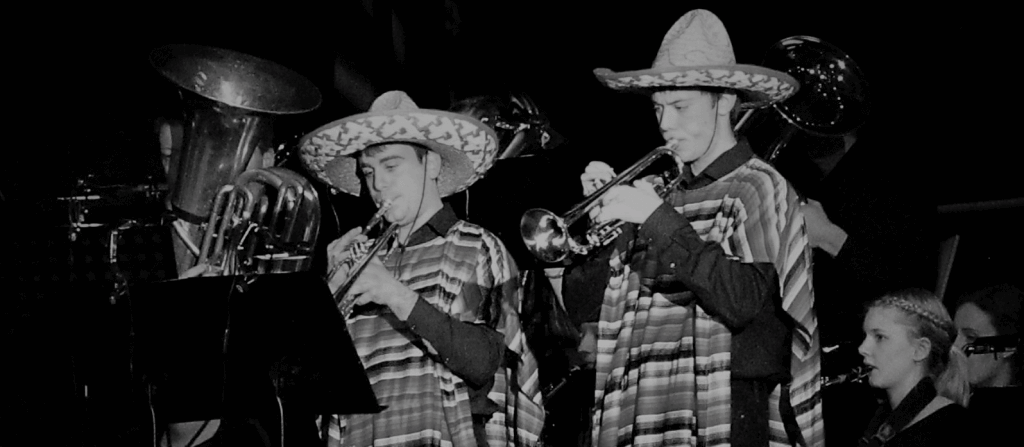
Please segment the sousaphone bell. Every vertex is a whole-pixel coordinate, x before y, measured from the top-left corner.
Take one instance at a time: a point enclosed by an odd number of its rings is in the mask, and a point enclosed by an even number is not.
[[[800,88],[794,96],[765,108],[748,111],[736,126],[736,132],[742,132],[754,126],[750,123],[765,120],[767,111],[772,109],[786,124],[777,134],[773,142],[765,146],[764,158],[773,164],[783,147],[787,146],[794,134],[799,130],[816,136],[833,137],[843,136],[855,130],[865,122],[870,112],[868,84],[858,64],[847,54],[835,46],[818,38],[807,36],[793,36],[781,40],[772,45],[766,53],[762,65],[791,75],[799,82]]]

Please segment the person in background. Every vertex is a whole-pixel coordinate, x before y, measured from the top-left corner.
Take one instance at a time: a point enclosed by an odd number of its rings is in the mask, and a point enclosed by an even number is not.
[[[985,440],[995,444],[1016,436],[1016,426],[1024,417],[1021,374],[1022,368],[1020,335],[1021,331],[1021,308],[1024,303],[1024,292],[1011,284],[1001,284],[984,288],[964,296],[959,300],[954,319],[958,332],[956,346],[967,354],[971,396],[969,409],[980,440]]]
[[[858,349],[869,372],[868,381],[871,386],[884,391],[886,397],[860,439],[859,446],[920,446],[971,445],[971,432],[962,423],[967,415],[966,407],[969,397],[967,362],[963,352],[954,345],[958,332],[942,302],[931,293],[922,289],[909,289],[904,291],[889,293],[870,303],[863,323],[864,337]]]

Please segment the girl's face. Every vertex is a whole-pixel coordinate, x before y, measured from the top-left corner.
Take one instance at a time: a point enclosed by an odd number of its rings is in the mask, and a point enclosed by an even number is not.
[[[987,354],[976,354],[968,357],[969,380],[972,386],[983,387],[1006,386],[1011,376],[1011,357],[1005,353],[991,353]],[[965,303],[957,309],[954,319],[958,332],[955,347],[961,349],[978,338],[998,335],[989,315],[973,303]]]
[[[868,311],[863,326],[865,337],[858,349],[866,364],[871,370],[868,378],[871,386],[895,392],[902,397],[913,388],[923,375],[924,369],[923,360],[927,358],[929,346],[922,346],[922,339],[912,337],[908,326],[900,321],[904,318],[903,311],[888,307],[874,307]]]

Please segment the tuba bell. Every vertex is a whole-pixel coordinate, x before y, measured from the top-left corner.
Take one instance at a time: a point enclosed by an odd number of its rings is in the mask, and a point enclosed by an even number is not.
[[[755,127],[752,123],[765,121],[770,109],[784,121],[784,126],[766,148],[764,159],[773,164],[779,154],[788,144],[798,130],[818,136],[833,137],[849,134],[862,125],[869,115],[870,107],[867,82],[857,63],[839,48],[818,38],[807,36],[793,36],[779,41],[770,47],[761,65],[790,74],[800,83],[800,90],[791,97],[766,108],[747,111],[735,127],[735,131],[739,133]]]
[[[179,273],[201,263],[208,263],[226,274],[301,271],[309,267],[320,221],[319,201],[311,184],[300,175],[281,167],[259,167],[249,170],[253,157],[274,151],[274,127],[280,117],[305,113],[317,108],[321,101],[320,92],[308,79],[278,64],[245,54],[219,48],[191,45],[170,45],[153,50],[149,61],[157,72],[175,85],[185,107],[185,132],[181,151],[172,161],[168,174],[169,204],[176,219],[174,244],[176,261]]]

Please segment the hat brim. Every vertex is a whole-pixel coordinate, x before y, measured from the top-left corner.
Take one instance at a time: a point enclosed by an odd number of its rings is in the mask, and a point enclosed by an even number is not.
[[[478,180],[493,165],[497,150],[497,137],[491,129],[472,117],[439,110],[415,109],[363,113],[338,120],[323,126],[303,137],[299,145],[301,158],[305,166],[316,178],[346,193],[359,196],[363,185],[357,171],[357,157],[359,152],[373,146],[391,143],[401,143],[419,145],[440,155],[442,163],[438,184],[439,194],[443,197],[462,191]]]
[[[617,90],[635,90],[644,91],[668,88],[708,87],[732,89],[745,93],[741,107],[746,108],[758,108],[786,99],[796,93],[800,86],[793,77],[781,72],[763,67],[748,65],[716,65],[712,66],[680,67],[672,66],[633,71],[615,72],[605,68],[594,69],[594,75],[607,87]]]

